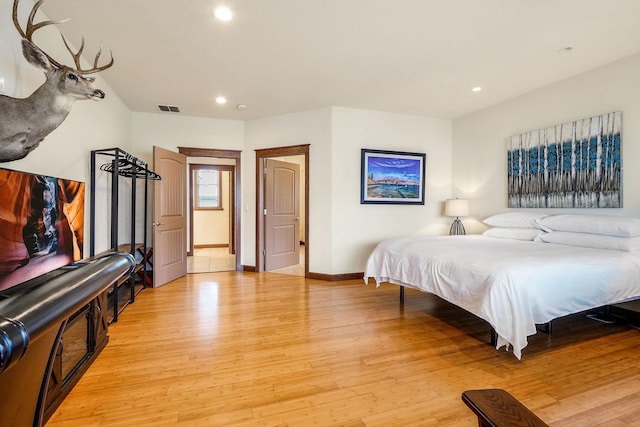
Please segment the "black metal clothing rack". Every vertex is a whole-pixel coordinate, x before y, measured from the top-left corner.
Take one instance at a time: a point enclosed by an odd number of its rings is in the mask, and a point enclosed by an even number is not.
[[[147,254],[150,249],[147,245],[147,231],[146,222],[148,215],[148,180],[158,180],[162,178],[149,168],[146,162],[139,159],[119,148],[109,148],[91,151],[91,176],[90,199],[91,206],[90,229],[90,256],[95,256],[95,238],[96,186],[98,167],[97,162],[99,156],[106,157],[108,161],[100,165],[98,169],[112,174],[111,181],[111,209],[110,250],[116,252],[128,251],[132,256],[136,257],[136,251],[142,256],[142,260],[128,277],[114,283],[113,298],[113,322],[117,322],[119,313],[129,303],[133,303],[136,296],[135,275],[142,273],[142,289],[146,287],[147,279]],[[120,244],[118,239],[119,229],[118,212],[119,180],[120,176],[131,180],[131,212],[130,239],[128,243]],[[136,186],[138,178],[144,180],[144,226],[142,243],[136,243],[136,213],[137,201]],[[120,305],[119,291],[122,284],[129,281],[129,300]]]

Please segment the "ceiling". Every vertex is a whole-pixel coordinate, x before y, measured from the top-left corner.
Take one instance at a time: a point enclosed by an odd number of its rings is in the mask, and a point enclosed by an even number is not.
[[[72,18],[58,28],[77,46],[83,33],[91,60],[101,40],[106,50],[112,50],[116,64],[100,74],[134,112],[158,112],[156,104],[178,105],[183,115],[246,120],[329,106],[340,106],[453,119],[619,59],[640,52],[640,0],[250,0],[47,0],[41,8],[50,19]],[[228,22],[218,21],[211,14],[213,7],[222,4],[231,7],[235,18]],[[220,106],[213,100],[223,94],[229,102]],[[246,110],[236,110],[236,104],[246,104]],[[559,53],[564,47],[572,47],[571,52]],[[475,86],[482,86],[481,92],[470,91]]]

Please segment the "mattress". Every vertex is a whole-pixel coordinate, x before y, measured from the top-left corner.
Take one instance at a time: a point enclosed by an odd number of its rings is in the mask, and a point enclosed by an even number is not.
[[[562,316],[640,297],[640,251],[630,252],[579,247],[556,244],[506,239],[477,235],[462,236],[423,236],[389,239],[380,243],[371,254],[367,262],[364,275],[365,283],[372,277],[379,286],[383,281],[432,293],[466,310],[487,321],[498,334],[497,348],[512,346],[513,353],[519,360],[528,342],[527,337],[536,333],[536,324],[542,324]]]

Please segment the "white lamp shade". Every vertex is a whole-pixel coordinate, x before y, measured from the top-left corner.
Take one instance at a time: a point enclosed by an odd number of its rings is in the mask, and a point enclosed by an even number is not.
[[[445,216],[453,217],[457,217],[466,216],[469,214],[469,210],[468,201],[463,199],[447,199],[445,205]]]

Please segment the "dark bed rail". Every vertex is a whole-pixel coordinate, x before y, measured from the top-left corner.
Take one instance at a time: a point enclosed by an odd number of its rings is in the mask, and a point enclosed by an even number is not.
[[[46,394],[46,381],[52,351],[68,318],[103,292],[118,279],[132,271],[135,261],[130,254],[110,253],[70,267],[63,267],[66,271],[37,286],[27,289],[23,292],[10,295],[0,301],[0,391],[0,426],[39,425],[41,404]]]
[[[490,326],[491,330],[490,331],[490,345],[493,347],[497,347],[498,339],[498,335],[493,326]],[[552,330],[552,321],[547,322],[541,325],[543,332],[551,336]],[[399,300],[402,305],[405,299],[405,287],[401,285],[399,287],[400,289]],[[607,323],[607,320],[601,320],[595,317],[591,317],[592,319]],[[606,310],[607,316],[609,312],[608,309],[609,308],[607,305],[607,312]]]

